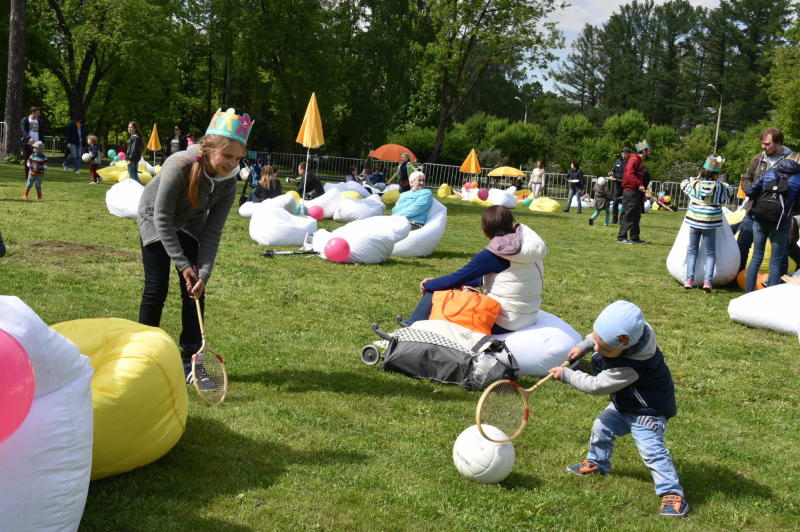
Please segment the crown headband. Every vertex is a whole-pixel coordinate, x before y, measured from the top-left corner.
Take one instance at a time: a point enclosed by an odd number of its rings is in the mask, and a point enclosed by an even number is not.
[[[710,155],[706,160],[703,166],[704,169],[714,172],[720,172],[725,159],[720,156]]]
[[[252,127],[254,123],[249,114],[239,115],[233,108],[229,108],[225,111],[218,109],[212,118],[210,123],[205,133],[207,135],[217,135],[227,137],[246,145]]]

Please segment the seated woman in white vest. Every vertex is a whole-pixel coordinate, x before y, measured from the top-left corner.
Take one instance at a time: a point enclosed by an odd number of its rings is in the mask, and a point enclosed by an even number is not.
[[[482,287],[487,295],[500,303],[501,309],[491,334],[501,334],[518,330],[536,323],[541,301],[544,265],[543,260],[547,252],[546,245],[539,235],[526,225],[516,223],[510,210],[502,206],[493,206],[486,209],[482,217],[483,235],[490,239],[487,246],[477,254],[464,266],[455,272],[441,277],[423,279],[419,285],[423,297],[411,316],[402,323],[406,325],[429,318],[431,310],[433,291],[458,289],[464,286]]]

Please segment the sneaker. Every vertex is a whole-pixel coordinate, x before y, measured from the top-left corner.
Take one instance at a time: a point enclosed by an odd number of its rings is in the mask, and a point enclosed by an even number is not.
[[[202,390],[207,391],[215,389],[217,387],[213,380],[207,375],[201,362],[195,365],[195,373],[197,377],[199,388]],[[191,372],[190,377],[191,379]]]
[[[594,221],[591,217],[590,217],[588,221],[589,225],[592,226]]]
[[[604,475],[605,473],[595,463],[588,460],[584,460],[583,462],[573,465],[566,467],[566,470],[572,473],[580,476],[584,476],[596,474]]]
[[[683,286],[685,288],[683,289],[689,290],[693,288],[693,281],[691,280],[686,280]]]
[[[90,181],[89,184],[98,184],[96,182],[92,181]]]
[[[705,281],[703,285],[703,291],[706,293],[712,293],[712,283],[708,281]]]
[[[619,239],[618,237],[617,241],[618,243],[627,244],[632,244],[632,241],[631,241],[627,239]]]
[[[682,496],[674,494],[667,494],[663,496],[660,511],[660,515],[664,517],[669,517],[676,518],[685,517],[689,511],[689,504]]]
[[[193,384],[193,378],[191,368],[191,361],[184,361],[183,364],[184,373],[185,377],[185,380],[187,384]]]
[[[609,226],[609,223],[604,223],[604,226],[607,227]]]
[[[67,172],[68,170],[66,166],[62,166],[64,172]]]
[[[74,170],[73,173],[77,175],[79,172],[79,170]]]
[[[634,239],[636,240],[631,240],[630,243],[635,244],[643,244],[647,243],[647,241],[640,239]]]

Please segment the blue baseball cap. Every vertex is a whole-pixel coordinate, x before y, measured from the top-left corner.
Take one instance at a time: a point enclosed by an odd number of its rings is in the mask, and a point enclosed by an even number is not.
[[[618,300],[606,307],[595,320],[593,328],[600,338],[612,348],[624,350],[637,343],[643,334],[645,322],[641,309],[628,301]],[[618,336],[626,336],[630,339],[627,345],[619,343]]]

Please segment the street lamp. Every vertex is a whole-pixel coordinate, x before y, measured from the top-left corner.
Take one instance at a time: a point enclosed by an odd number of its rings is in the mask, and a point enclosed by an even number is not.
[[[522,102],[525,108],[524,119],[524,123],[527,123],[527,105],[520,97],[516,96],[514,96],[514,99],[520,101],[521,104]]]
[[[718,109],[715,137],[713,155],[717,155],[717,150],[719,133],[721,117],[722,103],[722,97],[721,93],[714,85],[709,83],[707,87],[711,89],[718,94],[720,99]]]

